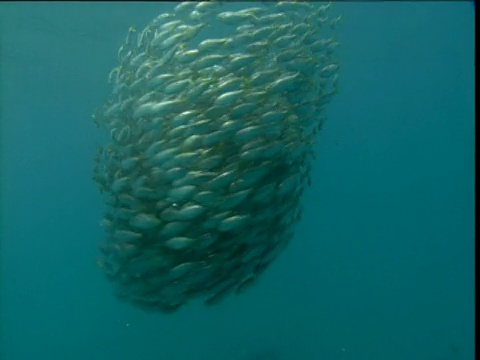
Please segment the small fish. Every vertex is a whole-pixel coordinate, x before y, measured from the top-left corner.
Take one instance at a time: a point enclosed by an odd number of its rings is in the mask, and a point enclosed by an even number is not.
[[[200,112],[196,110],[189,110],[187,111],[181,112],[181,113],[175,116],[171,119],[171,123],[173,127],[177,127],[182,125],[186,125],[200,115]]]
[[[161,116],[171,112],[178,111],[184,104],[183,100],[175,99],[173,100],[168,100],[158,103],[151,105],[150,106],[147,111],[146,111],[149,117],[150,116]],[[138,118],[139,116],[134,113],[134,118]],[[149,105],[150,103],[149,104],[145,104],[145,105]],[[143,116],[147,116],[147,115],[143,115]],[[139,109],[141,108],[140,106]]]
[[[217,51],[223,48],[228,46],[228,44],[232,42],[232,39],[228,38],[218,38],[216,39],[207,39],[200,42],[197,47],[199,51],[206,52]]]
[[[242,102],[242,103],[233,107],[229,114],[231,119],[235,120],[236,119],[243,118],[253,113],[259,108],[258,104],[256,104],[252,102]],[[237,122],[237,126],[241,126],[241,123]],[[224,123],[222,126],[226,125]]]
[[[121,164],[122,169],[127,171],[131,170],[136,167],[139,163],[140,161],[139,157],[130,157],[121,161],[120,166]]]
[[[180,21],[181,20],[173,20],[162,24],[158,29],[160,31],[164,31],[166,30],[171,32],[172,31],[184,22]]]
[[[223,81],[218,84],[217,88],[219,92],[224,92],[224,93],[232,91],[237,90],[241,87],[242,82],[243,82],[241,78],[233,76]]]
[[[157,76],[153,78],[148,81],[148,86],[151,88],[157,88],[163,85],[167,84],[175,79],[175,76],[172,74],[167,74],[162,74]]]
[[[126,242],[137,241],[142,238],[142,234],[131,231],[125,230],[116,230],[113,236],[115,240],[121,243]]]
[[[168,148],[164,150],[159,152],[147,160],[148,164],[152,165],[156,165],[160,166],[164,164],[164,162],[170,159],[175,155],[179,153],[179,149],[177,148]]]
[[[174,202],[184,201],[189,199],[190,198],[195,194],[198,192],[197,187],[192,185],[185,185],[180,187],[171,189],[167,194],[168,199],[169,199]]]
[[[236,102],[243,94],[243,90],[236,90],[238,91],[233,91],[225,93],[221,95],[214,101],[214,105],[217,106],[228,106]]]
[[[187,222],[169,222],[162,226],[162,227],[159,233],[160,236],[169,237],[174,237],[179,235],[191,225]]]
[[[211,66],[220,64],[222,61],[226,59],[226,55],[216,54],[210,54],[199,58],[194,62],[190,64],[190,66],[193,70],[197,70],[210,67]]]
[[[192,81],[189,79],[183,79],[185,80],[181,80],[173,82],[169,84],[163,89],[164,93],[168,95],[173,94],[178,94],[180,93],[188,87],[192,85]]]
[[[175,58],[178,63],[183,64],[187,64],[194,61],[198,59],[201,53],[198,49],[194,49],[192,50],[184,51],[180,51],[176,53]]]
[[[164,245],[169,248],[173,250],[182,250],[191,246],[195,243],[195,240],[187,237],[174,237],[165,241]]]
[[[199,205],[188,205],[188,204],[184,206],[184,207],[177,211],[177,219],[180,221],[190,221],[200,216],[205,213],[206,209],[203,207]]]
[[[219,175],[210,181],[208,182],[207,187],[209,190],[215,191],[225,187],[231,183],[235,178],[237,175],[235,171],[228,171]]]
[[[263,126],[253,125],[244,128],[238,131],[235,135],[235,139],[240,142],[245,142],[253,140],[258,137],[262,135]]]
[[[197,203],[203,205],[209,205],[209,204],[214,202],[217,198],[217,194],[211,191],[201,191],[194,196],[193,200]]]
[[[330,25],[329,23],[331,29],[334,30],[338,27],[341,22],[342,18],[341,14],[340,16],[339,16],[335,18],[330,21]]]
[[[247,20],[248,20],[252,21],[256,19],[255,15],[251,13],[245,12],[241,12],[225,11],[227,12],[222,12],[217,15],[217,19],[221,22],[227,25],[239,25]]]
[[[339,66],[338,64],[332,64],[328,65],[321,69],[320,76],[326,78],[332,77],[334,75],[338,72]]]
[[[259,71],[255,73],[251,76],[250,83],[251,86],[258,86],[267,84],[267,83],[272,81],[277,78],[280,75],[278,70],[274,69],[270,70],[265,70]]]
[[[250,54],[237,54],[231,56],[228,66],[230,71],[235,71],[243,67],[253,64],[258,58],[256,55]]]
[[[154,228],[160,225],[161,223],[155,216],[148,214],[143,213],[139,213],[131,219],[130,218],[129,224],[138,229],[145,230],[149,230]]]
[[[293,89],[299,84],[300,76],[298,72],[291,75],[286,75],[271,83],[266,87],[267,92],[272,93],[278,93]]]
[[[197,267],[197,265],[193,262],[186,262],[178,265],[172,268],[169,273],[169,276],[174,279],[182,277],[186,275]]]
[[[284,63],[300,57],[301,57],[301,50],[299,49],[286,49],[277,54],[275,58],[277,62],[282,63]]]
[[[128,177],[123,177],[116,179],[112,184],[112,191],[116,193],[121,192],[121,191],[126,189],[130,184],[131,179]]]
[[[249,196],[252,191],[252,189],[246,189],[236,193],[232,193],[228,195],[226,195],[219,199],[219,200],[216,205],[216,206],[220,211],[229,210],[233,209],[241,203]]]
[[[174,11],[177,15],[187,14],[189,12],[193,10],[198,3],[199,2],[193,1],[182,1],[182,2],[175,6]]]

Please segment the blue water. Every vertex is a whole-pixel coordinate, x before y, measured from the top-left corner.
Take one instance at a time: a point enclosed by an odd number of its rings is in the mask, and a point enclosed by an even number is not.
[[[247,294],[229,298],[217,307],[207,308],[195,303],[172,315],[149,314],[115,299],[112,289],[94,263],[103,232],[99,225],[103,207],[102,200],[91,178],[92,159],[100,137],[89,116],[109,95],[106,77],[115,63],[117,50],[132,23],[141,29],[157,14],[172,8],[172,4],[148,3],[0,3],[1,239],[0,360],[125,360],[136,359],[195,360],[468,360],[474,357],[474,5],[468,2],[335,3],[344,20],[339,33],[341,68],[340,92],[329,108],[329,121],[319,135],[311,189],[305,193],[303,216],[292,243]]]

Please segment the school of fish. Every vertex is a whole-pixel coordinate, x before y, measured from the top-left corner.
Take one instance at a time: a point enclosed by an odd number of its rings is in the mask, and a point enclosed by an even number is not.
[[[331,15],[331,3],[291,1],[236,3],[205,1],[178,3],[172,12],[160,14],[140,32],[130,27],[125,42],[118,51],[118,64],[109,75],[112,92],[107,102],[92,115],[97,126],[107,131],[109,141],[97,150],[92,177],[105,198],[106,212],[101,222],[106,234],[97,263],[113,284],[117,297],[147,310],[168,313],[174,312],[193,299],[199,298],[207,305],[217,304],[230,293],[241,293],[254,283],[292,238],[294,225],[301,217],[300,200],[305,187],[309,184],[315,137],[325,120],[325,106],[336,92],[339,69],[336,40],[332,35],[341,18]]]

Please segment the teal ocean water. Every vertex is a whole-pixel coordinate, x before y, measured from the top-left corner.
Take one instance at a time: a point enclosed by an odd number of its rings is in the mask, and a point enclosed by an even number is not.
[[[116,299],[111,286],[97,267],[98,246],[104,235],[99,223],[105,205],[91,177],[95,146],[101,138],[90,117],[95,108],[104,102],[110,91],[106,76],[116,64],[117,51],[131,25],[141,29],[159,13],[173,9],[173,3],[0,3],[0,127],[1,135],[0,306],[0,360],[136,360],[141,359],[198,360],[469,360],[474,358],[474,4],[470,2],[334,2],[335,12],[343,16],[337,35],[341,64],[338,94],[328,106],[328,120],[318,137],[311,187],[303,193],[303,216],[289,245],[247,293],[230,297],[215,307],[205,307],[195,301],[172,315],[148,313]]]

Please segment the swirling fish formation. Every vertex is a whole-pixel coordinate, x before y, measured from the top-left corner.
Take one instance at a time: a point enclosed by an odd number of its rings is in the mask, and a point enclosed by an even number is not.
[[[159,15],[140,33],[130,28],[125,42],[118,51],[118,64],[108,76],[113,89],[109,101],[92,116],[98,127],[108,130],[109,140],[96,155],[93,178],[104,195],[107,209],[102,222],[106,234],[98,264],[113,283],[117,296],[144,309],[165,313],[173,313],[193,298],[201,299],[207,306],[219,303],[228,293],[240,293],[253,284],[293,237],[293,227],[301,215],[300,199],[309,180],[315,135],[325,121],[325,106],[336,92],[339,65],[336,56],[337,43],[331,34],[340,19],[329,16],[331,4],[301,2],[241,3],[242,9],[233,11],[231,3],[211,2],[180,2],[172,12]]]

